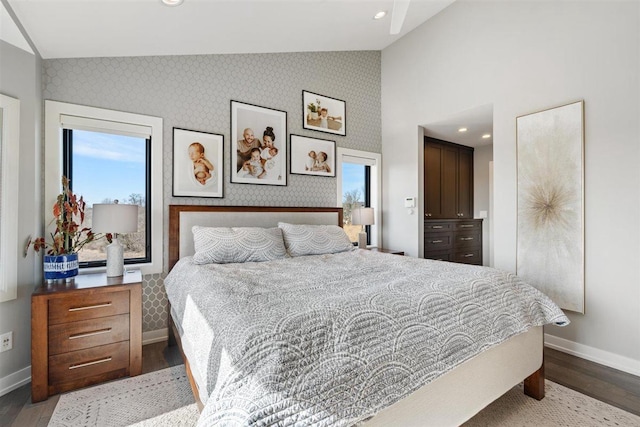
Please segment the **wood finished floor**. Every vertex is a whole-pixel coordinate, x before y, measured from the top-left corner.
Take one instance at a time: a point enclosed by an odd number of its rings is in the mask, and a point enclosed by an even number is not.
[[[640,378],[620,371],[551,349],[545,347],[545,370],[547,379],[640,416]],[[31,427],[46,427],[58,401],[58,396],[54,396],[43,402],[32,404],[30,400],[30,383],[0,398],[0,426]],[[166,341],[143,346],[143,374],[183,363],[177,347],[167,347]]]

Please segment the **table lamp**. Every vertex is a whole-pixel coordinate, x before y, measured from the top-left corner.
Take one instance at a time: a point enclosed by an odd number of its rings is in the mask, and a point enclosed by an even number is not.
[[[363,225],[362,230],[359,234],[358,239],[358,247],[362,249],[367,249],[367,234],[365,230],[365,226],[374,224],[374,208],[368,208],[364,207],[362,208],[357,208],[352,211],[352,217],[351,217],[353,225]]]
[[[119,242],[117,237],[118,233],[128,233],[137,231],[138,215],[138,205],[118,204],[117,200],[112,204],[93,204],[92,231],[95,233],[113,233],[112,243],[106,247],[107,260],[106,265],[106,273],[107,277],[113,277],[122,276],[124,272],[124,248]]]

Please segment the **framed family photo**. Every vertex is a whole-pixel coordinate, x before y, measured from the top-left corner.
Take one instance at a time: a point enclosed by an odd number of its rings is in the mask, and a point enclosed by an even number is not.
[[[202,197],[208,197],[223,198],[223,156],[224,136],[219,134],[183,129],[173,127],[173,196]]]
[[[336,153],[336,145],[335,141],[312,138],[299,135],[292,134],[290,138],[291,140],[291,165],[290,169],[292,174],[311,175],[333,177],[335,176]]]
[[[303,128],[313,130],[345,136],[346,136],[346,105],[345,101],[306,91],[302,91],[303,109]]]
[[[287,112],[235,101],[231,101],[231,183],[238,183],[287,186],[287,169],[286,165],[287,153]]]

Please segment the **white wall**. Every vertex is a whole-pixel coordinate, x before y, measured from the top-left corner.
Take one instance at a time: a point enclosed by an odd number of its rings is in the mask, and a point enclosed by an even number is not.
[[[586,141],[585,155],[586,315],[569,314],[573,324],[565,328],[547,327],[546,332],[560,338],[564,344],[601,357],[602,361],[640,374],[640,230],[638,216],[640,209],[640,131],[639,38],[640,2],[515,2],[457,2],[382,52],[382,109],[384,242],[390,247],[401,245],[413,256],[419,253],[423,213],[409,221],[395,198],[408,193],[419,193],[423,170],[420,153],[421,142],[416,131],[417,125],[479,105],[492,103],[494,107],[494,246],[496,267],[514,272],[516,259],[516,148],[515,117],[584,98]]]
[[[32,250],[26,258],[22,258],[22,250],[27,236],[40,231],[42,215],[41,210],[41,174],[40,170],[41,142],[40,137],[41,115],[40,72],[41,62],[36,56],[0,40],[0,92],[20,100],[20,134],[19,175],[13,178],[19,180],[19,198],[15,206],[19,211],[19,219],[17,224],[18,238],[15,248],[20,254],[18,258],[18,280],[17,299],[0,303],[0,333],[13,331],[13,349],[0,354],[0,395],[30,378],[30,296],[34,289],[41,281],[40,265],[41,257],[35,257]]]
[[[490,266],[490,241],[491,239],[489,234],[490,224],[489,214],[491,213],[490,198],[490,163],[493,158],[493,145],[486,145],[485,146],[475,147],[474,152],[474,218],[480,218],[480,211],[487,211],[487,217],[483,219],[482,229],[483,239],[483,260],[482,264],[485,266]]]

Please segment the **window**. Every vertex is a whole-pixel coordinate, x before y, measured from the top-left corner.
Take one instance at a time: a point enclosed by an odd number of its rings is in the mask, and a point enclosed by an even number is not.
[[[338,206],[343,206],[343,215],[344,228],[352,242],[356,243],[358,239],[358,234],[361,230],[361,226],[351,224],[351,209],[358,207],[374,207],[375,224],[371,226],[366,226],[367,238],[367,244],[373,246],[381,246],[380,218],[381,182],[380,154],[342,148],[338,148],[336,173],[338,181]]]
[[[119,236],[125,250],[125,264],[135,264],[145,274],[162,272],[162,174],[162,119],[158,118],[51,101],[45,101],[45,206],[51,206],[60,189],[60,178],[63,174],[69,177],[74,194],[82,195],[87,203],[87,214],[84,225],[90,226],[92,205],[96,203],[108,203],[117,200],[122,203],[139,205],[138,232]],[[88,269],[103,267],[107,262],[103,247],[108,243],[102,239],[86,246],[79,253],[81,268]]]
[[[70,185],[75,194],[82,195],[87,206],[84,226],[92,227],[92,206],[97,203],[118,203],[138,205],[138,232],[118,235],[120,242],[124,247],[125,264],[138,264],[150,261],[151,232],[147,225],[149,214],[146,202],[150,197],[150,155],[151,140],[149,135],[139,136],[119,135],[113,133],[75,129],[63,119],[63,174],[70,179]],[[106,239],[99,239],[84,246],[78,253],[81,267],[106,266]]]

